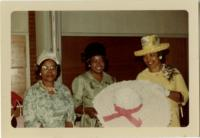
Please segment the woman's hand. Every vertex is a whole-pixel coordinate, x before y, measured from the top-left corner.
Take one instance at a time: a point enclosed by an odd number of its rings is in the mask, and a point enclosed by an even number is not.
[[[83,105],[78,106],[75,110],[75,113],[82,114],[83,114]]]
[[[95,118],[97,114],[97,111],[92,107],[85,107],[84,110],[84,112],[90,116],[91,118]]]
[[[79,106],[75,109],[75,112],[79,114],[83,114],[84,113],[88,115],[92,118],[95,118],[97,114],[97,111],[92,107],[85,107],[84,109],[82,105],[81,105]]]
[[[170,95],[168,97],[173,100],[179,104],[183,102],[183,98],[180,92],[174,91],[170,91]]]
[[[73,127],[73,123],[71,122],[65,122],[65,127]]]

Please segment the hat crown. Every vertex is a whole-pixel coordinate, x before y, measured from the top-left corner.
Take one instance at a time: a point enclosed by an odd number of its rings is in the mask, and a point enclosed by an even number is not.
[[[134,55],[137,56],[143,56],[149,53],[153,53],[157,52],[162,51],[169,48],[169,43],[160,43],[160,38],[156,35],[148,35],[143,37],[142,36],[141,41],[142,49],[134,52]]]
[[[150,36],[145,36],[141,38],[141,42],[143,49],[146,48],[150,47],[159,46],[160,42],[160,40],[158,36],[156,35],[148,35]]]
[[[123,88],[122,88],[116,91],[115,94],[115,98],[113,99],[115,99],[114,103],[119,106],[126,109],[131,109],[138,106],[142,103],[142,100],[137,92],[132,90],[131,88],[127,87]]]
[[[170,109],[170,104],[167,98],[164,93],[165,89],[161,86],[155,83],[149,81],[139,80],[130,80],[128,81],[123,81],[111,84],[105,88],[100,92],[96,95],[93,102],[94,106],[98,113],[97,115],[100,121],[104,127],[136,127],[130,121],[129,115],[139,121],[139,120],[143,121],[141,127],[164,127],[168,126],[171,118]],[[123,107],[126,102],[122,102],[127,100],[127,105],[130,105],[130,108]],[[113,118],[109,121],[105,121],[105,117]]]
[[[56,64],[59,64],[59,61],[56,55],[56,53],[45,51],[43,51],[39,56],[37,59],[37,65],[39,65],[45,60],[49,59],[53,60]]]

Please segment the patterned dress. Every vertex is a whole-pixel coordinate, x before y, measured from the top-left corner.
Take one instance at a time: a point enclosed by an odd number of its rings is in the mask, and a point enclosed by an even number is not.
[[[66,121],[73,122],[75,117],[74,110],[74,106],[72,98],[70,92],[68,88],[62,84],[58,82],[55,82],[55,94],[51,95],[49,94],[43,86],[41,81],[39,81],[31,87],[27,92],[24,99],[23,110],[24,117],[25,123],[25,127],[46,127],[48,128],[65,127],[65,123]]]
[[[188,99],[188,90],[186,86],[185,82],[181,74],[177,69],[165,64],[163,64],[163,67],[161,71],[157,72],[150,72],[148,68],[144,69],[143,71],[138,74],[137,79],[140,80],[148,80],[156,83],[159,84],[169,90],[176,91],[180,92],[183,98],[182,106],[183,105],[185,105],[187,103]],[[171,120],[169,126],[172,127],[179,127],[180,125],[179,109],[179,105],[174,101],[170,99],[169,100],[169,101],[171,105]]]
[[[85,73],[78,76],[73,80],[72,85],[73,96],[75,107],[75,108],[81,105],[82,105],[85,107],[93,107],[93,103],[92,103],[95,96],[104,88],[113,83],[113,79],[111,76],[104,72],[102,81],[100,82],[95,79],[90,72],[90,71],[85,72]],[[101,124],[98,119],[92,118],[90,118],[87,114],[83,114],[81,118],[81,122],[80,127],[101,127]]]

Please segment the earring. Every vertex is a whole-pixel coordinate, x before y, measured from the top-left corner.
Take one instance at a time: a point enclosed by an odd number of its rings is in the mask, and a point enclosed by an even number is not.
[[[160,61],[162,58],[162,56],[159,56]]]
[[[39,77],[40,76],[43,74],[39,73]]]
[[[91,66],[89,63],[88,67],[90,68]]]

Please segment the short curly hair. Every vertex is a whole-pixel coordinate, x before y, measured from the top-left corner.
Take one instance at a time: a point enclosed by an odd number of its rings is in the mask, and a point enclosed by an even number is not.
[[[81,59],[83,63],[84,61],[85,65],[87,71],[89,69],[88,65],[90,64],[90,61],[93,56],[95,56],[99,55],[103,57],[104,62],[106,66],[105,65],[105,69],[107,69],[108,59],[107,61],[106,54],[106,50],[103,44],[98,42],[91,42],[93,43],[89,43],[84,50],[83,54],[82,52],[81,55]]]

